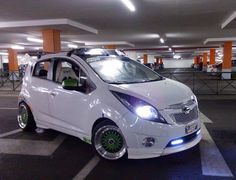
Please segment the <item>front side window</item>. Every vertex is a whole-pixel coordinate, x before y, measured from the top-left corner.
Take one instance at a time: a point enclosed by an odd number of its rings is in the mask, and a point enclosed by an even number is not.
[[[91,91],[87,76],[81,68],[76,64],[75,63],[65,59],[56,59],[54,63],[54,70],[53,81],[62,85],[64,89],[71,90],[75,90],[86,93]]]
[[[49,81],[50,77],[48,75],[49,68],[51,64],[51,60],[44,60],[46,61],[41,61],[37,63],[36,64],[34,69],[33,76],[38,77],[42,79],[48,79]]]
[[[162,77],[148,68],[141,64],[137,62],[126,57],[115,57],[111,56],[105,57],[106,56],[102,56],[98,57],[88,58],[86,61],[100,77],[102,79],[106,82],[108,83],[115,84],[138,83],[148,82],[153,81],[157,81],[162,79]]]

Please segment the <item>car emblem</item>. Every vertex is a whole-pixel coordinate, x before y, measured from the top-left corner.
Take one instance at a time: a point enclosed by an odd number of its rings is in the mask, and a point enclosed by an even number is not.
[[[185,106],[182,110],[183,113],[185,114],[189,114],[191,109],[189,107]]]

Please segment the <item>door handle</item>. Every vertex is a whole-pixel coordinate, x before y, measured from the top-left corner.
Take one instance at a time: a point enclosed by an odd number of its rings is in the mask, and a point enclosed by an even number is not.
[[[54,92],[50,92],[51,97],[52,96],[56,96],[56,93]]]

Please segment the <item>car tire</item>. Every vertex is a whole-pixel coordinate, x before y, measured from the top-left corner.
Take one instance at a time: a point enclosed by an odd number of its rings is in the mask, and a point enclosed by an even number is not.
[[[95,126],[92,133],[92,144],[95,151],[98,156],[102,159],[111,161],[118,160],[125,158],[127,154],[127,148],[124,136],[118,126],[114,123],[108,120],[105,120]]]
[[[30,109],[26,103],[20,103],[19,106],[18,111],[19,109],[18,116],[18,124],[20,128],[24,131],[35,131],[36,127],[36,124],[32,113]]]

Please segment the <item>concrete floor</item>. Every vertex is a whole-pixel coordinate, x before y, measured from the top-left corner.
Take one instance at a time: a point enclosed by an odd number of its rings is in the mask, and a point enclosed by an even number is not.
[[[219,150],[229,169],[234,177],[221,176],[203,175],[203,168],[201,157],[201,146],[203,142],[191,149],[183,152],[163,157],[145,160],[124,160],[117,162],[98,161],[91,167],[89,163],[95,158],[91,146],[74,137],[65,135],[51,130],[48,130],[43,133],[37,133],[13,132],[1,138],[2,134],[18,129],[16,120],[17,110],[17,95],[0,92],[0,174],[0,180],[11,179],[72,179],[82,172],[82,177],[86,177],[86,179],[215,179],[234,179],[236,176],[236,113],[235,109],[236,105],[236,100],[213,99],[201,97],[199,101],[200,109],[213,123],[209,123],[205,124],[206,127]],[[51,153],[49,146],[55,141],[58,136],[63,136],[62,141],[57,143]],[[11,152],[6,152],[7,146],[12,145]],[[86,172],[87,165],[90,169]],[[16,143],[9,145],[9,142]],[[47,155],[43,154],[46,151]],[[216,164],[222,162],[215,162]],[[217,169],[212,170],[217,171]]]

